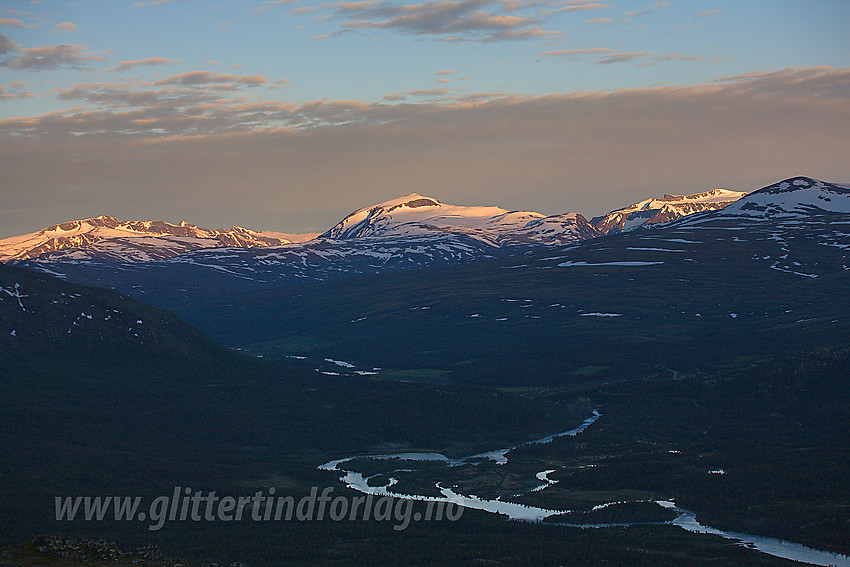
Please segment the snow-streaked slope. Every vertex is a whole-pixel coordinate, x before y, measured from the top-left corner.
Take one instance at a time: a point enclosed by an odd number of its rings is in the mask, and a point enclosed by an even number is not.
[[[108,259],[74,259],[69,251],[46,253],[37,258],[13,263],[73,282],[114,289],[131,296],[164,305],[194,297],[211,297],[243,291],[281,287],[299,283],[331,280],[430,267],[447,267],[478,261],[488,261],[512,251],[513,247],[497,248],[461,234],[441,233],[416,236],[355,238],[346,240],[315,239],[304,243],[258,248],[205,248],[194,250],[169,258],[149,262],[123,263]]]
[[[835,184],[801,176],[787,179],[758,190],[723,210],[724,216],[744,216],[752,218],[767,218],[781,216],[796,216],[829,213],[850,213],[850,185]]]
[[[747,194],[743,192],[732,191],[725,189],[714,189],[710,191],[683,196],[679,195],[665,195],[660,198],[652,198],[641,201],[630,206],[610,212],[603,216],[593,218],[590,222],[597,229],[606,234],[629,231],[645,225],[649,225],[671,221],[698,212],[721,209],[735,202]]]
[[[588,222],[585,217],[577,213],[566,213],[561,215],[554,215],[530,221],[522,228],[513,233],[513,238],[518,240],[524,236],[530,242],[551,245],[557,245],[595,238],[603,234]]]
[[[331,240],[344,240],[367,237],[401,237],[433,235],[443,233],[463,234],[496,247],[508,244],[556,244],[592,238],[601,235],[580,214],[572,213],[547,217],[540,213],[525,211],[510,211],[497,206],[463,206],[443,204],[436,199],[414,193],[355,211],[321,236]]]
[[[52,253],[55,260],[109,259],[122,262],[142,262],[169,258],[193,250],[204,248],[231,247],[245,248],[274,246],[308,240],[317,235],[285,235],[278,233],[257,232],[235,226],[226,230],[203,229],[184,221],[176,225],[161,221],[122,221],[110,216],[104,215],[93,218],[66,222],[32,233],[0,240],[0,261],[5,262],[37,258],[43,254]]]

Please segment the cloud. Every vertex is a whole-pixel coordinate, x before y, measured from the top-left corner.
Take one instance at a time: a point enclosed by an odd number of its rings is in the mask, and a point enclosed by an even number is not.
[[[181,60],[168,59],[160,57],[149,58],[136,60],[120,61],[117,66],[106,70],[109,71],[124,71],[137,66],[146,66],[165,65],[177,63]]]
[[[456,71],[452,70],[441,70],[434,73],[435,76],[440,76],[451,75],[456,73]]]
[[[421,89],[409,91],[404,95],[429,97],[434,96],[444,96],[449,94],[449,89],[445,88],[436,88],[432,89]]]
[[[304,119],[290,113],[297,105],[279,102],[250,102],[243,96],[242,90],[264,85],[267,81],[263,76],[220,74],[197,71],[175,75],[158,81],[131,80],[115,82],[79,83],[70,88],[53,90],[49,92],[60,101],[82,103],[72,110],[45,114],[42,121],[23,118],[15,123],[22,128],[12,134],[16,136],[50,132],[51,136],[111,135],[130,136],[194,135],[224,130],[253,129],[283,124],[299,126]]]
[[[7,100],[18,99],[33,98],[37,96],[30,92],[23,90],[24,84],[20,82],[14,82],[6,86],[0,84],[0,100]]]
[[[527,16],[508,13],[521,8],[535,7],[537,3],[507,3],[499,5],[491,0],[430,0],[417,4],[396,5],[382,0],[363,0],[351,2],[342,2],[326,5],[332,10],[328,17],[344,20],[336,31],[316,37],[331,37],[345,30],[385,29],[407,34],[444,36],[445,41],[475,40],[480,41],[520,40],[539,38],[556,37],[560,33],[541,29],[539,25],[545,19],[543,10]],[[510,9],[503,9],[504,4]]]
[[[254,118],[250,128],[257,130],[276,129],[283,127],[310,128],[348,123],[386,125],[391,123],[414,124],[423,119],[456,119],[467,123],[472,115],[495,118],[503,112],[506,119],[524,114],[526,110],[545,107],[553,110],[552,121],[565,109],[598,106],[615,111],[619,102],[643,101],[650,105],[658,102],[660,110],[669,102],[719,100],[738,97],[749,106],[756,98],[806,100],[813,104],[833,100],[850,101],[850,69],[811,67],[724,77],[704,85],[621,90],[612,93],[598,92],[565,94],[536,97],[488,93],[454,96],[447,88],[421,89],[385,96],[386,101],[398,101],[408,97],[443,97],[442,101],[399,106],[353,101],[315,101],[300,105],[276,101],[250,103],[235,99],[222,99],[216,90],[217,86],[250,86],[263,82],[252,76],[226,75],[202,72],[187,73],[152,82],[82,83],[54,93],[60,100],[85,102],[102,107],[55,112],[40,116],[2,120],[3,132],[17,136],[26,134],[41,135],[59,132],[51,130],[62,122],[73,123],[77,134],[111,134],[101,127],[107,122],[118,126],[127,118],[159,118],[163,120],[158,129],[172,120],[176,127],[165,132],[169,136],[182,135],[180,123],[188,117],[205,115],[217,117],[227,127],[247,124],[244,117],[249,114]],[[161,137],[160,133],[146,133],[143,129],[137,129],[141,136]],[[116,127],[115,131],[128,132],[127,125]],[[212,84],[213,90],[197,88]],[[94,127],[85,127],[90,118]]]
[[[686,62],[691,61],[697,61],[704,60],[704,56],[700,55],[691,55],[676,53],[671,54],[659,54],[653,55],[653,62],[661,62],[682,61]]]
[[[632,61],[652,54],[652,52],[645,51],[643,52],[633,52],[617,51],[603,56],[596,61],[596,63],[603,64],[619,63]]]
[[[795,67],[774,71],[759,72],[719,78],[713,82],[738,92],[756,95],[767,93],[775,95],[795,96],[805,93],[808,88],[810,93],[814,98],[835,100],[844,99],[850,99],[850,69],[836,69],[826,66],[815,67]]]
[[[260,75],[241,75],[217,73],[197,70],[171,76],[167,78],[155,82],[154,85],[181,85],[186,86],[209,85],[229,85],[252,86],[259,86],[266,83],[267,79]]]
[[[606,4],[597,2],[593,3],[585,3],[562,6],[551,11],[557,13],[578,11],[593,10],[604,8],[606,7]]]
[[[613,23],[615,20],[611,18],[601,17],[589,20],[585,20],[586,23],[603,23],[601,24]]]
[[[542,56],[577,56],[593,54],[606,54],[614,52],[614,50],[607,48],[587,48],[585,49],[574,49],[551,51],[542,53]]]
[[[0,56],[17,50],[19,45],[10,38],[4,34],[0,34]]]
[[[4,26],[20,28],[26,27],[22,20],[16,19],[4,18],[0,18],[0,26]]]
[[[608,48],[588,48],[586,49],[575,49],[550,51],[540,54],[545,57],[567,57],[577,61],[585,56],[592,56],[597,64],[607,64],[628,62],[643,59],[649,59],[648,62],[641,63],[642,67],[662,62],[685,61],[695,61],[705,59],[700,55],[689,55],[676,53],[672,54],[660,54],[650,51],[627,52]]]
[[[625,14],[626,18],[638,17],[647,15],[651,14],[655,10],[661,8],[672,6],[672,3],[666,1],[662,1],[654,4],[649,8],[634,11],[630,11]]]
[[[12,44],[11,50],[8,43],[3,41],[7,39],[4,35],[0,40],[0,54],[15,50],[15,56],[0,63],[0,65],[18,70],[43,70],[63,67],[84,68],[86,62],[103,60],[103,57],[90,54],[87,46],[82,45],[66,44],[20,49],[15,49],[16,45]]]
[[[172,111],[177,108],[207,104],[220,99],[218,94],[195,90],[183,89],[145,89],[154,85],[151,83],[135,82],[95,83],[80,83],[68,89],[58,89],[53,92],[57,99],[65,101],[80,101],[103,107],[110,107],[114,109],[144,108],[146,112],[161,115],[165,110]],[[78,108],[74,114],[81,116],[87,112]],[[91,110],[90,112],[102,113],[102,110]]]
[[[423,105],[426,101],[421,99],[427,99],[427,103],[440,103],[442,108],[452,104],[463,105],[472,102],[481,102],[506,97],[505,93],[501,92],[485,92],[466,94],[459,94],[451,89],[444,87],[439,88],[423,89],[412,90],[402,93],[396,93],[385,95],[382,101],[391,103],[403,101],[413,98],[418,98],[417,105]],[[448,79],[439,79],[435,82],[453,82]]]
[[[50,33],[70,33],[78,31],[79,27],[75,24],[68,21],[58,23]]]
[[[724,13],[722,10],[715,9],[713,10],[707,10],[700,13],[697,15],[700,17],[706,18],[721,15]]]
[[[250,102],[239,96],[240,91],[268,83],[263,76],[222,74],[199,71],[180,74],[156,81],[131,81],[77,84],[71,88],[53,90],[57,99],[89,105],[70,110],[2,121],[2,132],[11,137],[34,136],[41,138],[66,135],[108,137],[115,135],[153,138],[194,135],[235,130],[298,129],[347,124],[382,126],[392,123],[413,123],[421,116],[436,117],[457,116],[463,122],[467,113],[480,113],[476,107],[512,109],[504,116],[513,116],[513,111],[546,105],[554,112],[572,112],[576,109],[589,107],[587,100],[626,101],[652,97],[656,100],[697,99],[719,101],[733,96],[749,102],[759,98],[805,100],[814,105],[830,101],[850,102],[850,70],[813,67],[722,77],[704,86],[626,90],[613,93],[582,93],[534,97],[489,93],[453,94],[449,88],[420,89],[384,96],[384,102],[395,103],[411,98],[430,101],[407,105],[337,101],[316,101],[301,105],[278,101]],[[604,47],[551,53],[560,55],[587,54],[622,60],[634,59],[634,52],[616,52]],[[23,89],[23,83],[16,83],[4,89],[4,96]],[[656,58],[690,57],[670,53]]]

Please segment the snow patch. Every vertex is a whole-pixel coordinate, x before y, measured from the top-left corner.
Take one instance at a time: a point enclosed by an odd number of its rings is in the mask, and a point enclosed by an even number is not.
[[[627,266],[631,267],[664,264],[664,262],[658,261],[628,261],[612,262],[590,263],[582,261],[566,261],[558,264],[558,267],[589,266],[593,267],[598,266]]]

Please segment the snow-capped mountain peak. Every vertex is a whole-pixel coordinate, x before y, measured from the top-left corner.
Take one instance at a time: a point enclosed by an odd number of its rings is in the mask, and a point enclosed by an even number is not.
[[[496,206],[465,206],[444,204],[436,199],[414,193],[355,211],[346,217],[322,236],[332,240],[346,240],[351,238],[418,236],[451,233],[471,237],[493,246],[524,243],[561,243],[595,237],[601,235],[580,215],[570,213],[548,217],[540,213],[527,211],[512,211]]]
[[[624,208],[612,211],[605,215],[593,218],[590,223],[602,232],[606,234],[633,230],[642,226],[669,221],[698,212],[721,209],[733,203],[743,197],[746,193],[717,188],[709,191],[687,195],[674,195],[666,194],[660,198],[649,198]]]
[[[73,259],[111,258],[123,261],[145,261],[168,258],[193,249],[216,247],[259,247],[276,246],[293,242],[273,233],[257,232],[235,226],[230,229],[203,229],[184,220],[176,225],[161,220],[147,221],[123,221],[108,215],[102,215],[92,218],[69,221],[48,227],[36,232],[0,240],[0,262],[31,259],[49,253],[64,253],[73,255]]]
[[[436,199],[415,193],[359,209],[347,216],[322,236],[331,239],[343,239],[385,235],[390,231],[396,232],[402,225],[404,233],[409,233],[417,227],[422,231],[431,231],[448,226],[465,226],[471,228],[510,212],[499,207],[473,207],[446,205]]]
[[[850,213],[850,185],[835,184],[808,177],[799,176],[784,180],[751,193],[725,210],[724,214],[766,218],[772,216],[791,216],[828,213]]]

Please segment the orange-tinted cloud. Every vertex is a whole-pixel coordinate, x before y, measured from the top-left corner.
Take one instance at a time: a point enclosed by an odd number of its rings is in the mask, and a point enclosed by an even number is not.
[[[75,24],[69,21],[65,21],[60,23],[56,25],[52,31],[52,33],[70,33],[78,31],[79,27]]]
[[[124,71],[139,66],[144,66],[165,65],[179,62],[179,60],[175,60],[158,57],[153,57],[136,60],[120,61],[116,67],[106,70],[117,71]]]
[[[21,28],[26,27],[22,20],[18,19],[4,18],[0,18],[0,26],[4,26]]]

